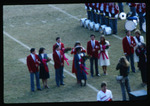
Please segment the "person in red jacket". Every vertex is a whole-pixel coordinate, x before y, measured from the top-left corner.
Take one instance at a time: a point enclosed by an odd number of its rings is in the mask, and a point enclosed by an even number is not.
[[[30,50],[31,54],[27,56],[27,61],[26,59],[27,63],[27,66],[30,73],[30,77],[31,91],[34,92],[35,91],[34,82],[34,74],[36,78],[36,82],[37,90],[41,90],[39,78],[39,71],[38,67],[40,63],[40,60],[37,54],[36,53],[35,48],[31,48]]]
[[[117,3],[111,3],[111,5],[109,7],[109,23],[112,30],[112,34],[117,34],[117,22],[119,11],[118,5],[115,4]]]
[[[76,42],[73,49],[72,48],[71,54],[72,54],[76,55],[77,53],[75,47],[77,46],[81,46],[81,53],[86,53],[86,49],[85,51],[84,47],[82,47],[80,42],[78,41],[76,41]],[[76,77],[77,78],[77,71],[75,67],[74,61],[74,57],[73,59],[72,66],[72,73],[75,73]],[[79,83],[78,79],[77,79],[77,83]]]
[[[126,37],[123,38],[122,43],[124,53],[128,61],[129,61],[130,58],[132,72],[136,73],[135,72],[134,59],[134,48],[136,45],[136,43],[134,39],[131,35],[131,32],[130,31],[126,31]],[[131,68],[128,68],[128,73],[130,69]]]
[[[63,75],[64,61],[64,55],[62,51],[60,49],[59,45],[56,45],[54,49],[56,50],[53,52],[53,58],[54,62],[55,74],[56,84],[59,88],[60,85],[64,85],[63,80]]]
[[[94,72],[93,71],[93,62],[95,59],[95,64],[96,76],[100,76],[100,75],[98,71],[98,50],[100,49],[99,44],[97,40],[95,40],[95,35],[91,34],[91,36],[90,34],[91,40],[87,42],[87,53],[90,57],[91,55],[90,62],[90,68],[91,76],[93,77]]]
[[[53,53],[55,50],[55,46],[58,45],[59,45],[61,52],[64,48],[64,45],[61,41],[61,39],[62,38],[58,37],[56,38],[56,42],[53,46]]]
[[[139,23],[141,32],[142,30],[142,25],[145,20],[144,19],[144,18],[146,14],[146,4],[144,3],[138,3],[136,9],[136,11],[139,17]]]

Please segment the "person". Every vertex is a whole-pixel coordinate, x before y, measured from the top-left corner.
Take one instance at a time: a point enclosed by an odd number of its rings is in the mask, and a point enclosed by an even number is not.
[[[119,10],[120,14],[122,12],[124,12],[124,7],[122,2],[118,2]]]
[[[104,14],[103,12],[105,23],[108,27],[109,25],[109,7],[110,3],[104,3]]]
[[[116,70],[120,70],[120,76],[122,76],[122,80],[121,78],[120,83],[121,88],[123,101],[126,101],[126,95],[125,88],[126,86],[126,90],[127,92],[129,97],[129,92],[131,91],[129,83],[128,72],[128,68],[130,65],[130,64],[126,58],[127,57],[123,56],[119,59],[119,62],[116,67]]]
[[[109,55],[108,56],[108,51],[109,45],[110,47],[109,41],[105,40],[105,38],[103,34],[100,38],[100,43],[99,41],[100,48],[100,52],[98,56],[99,58],[99,65],[102,66],[104,74],[105,75],[107,75],[106,70],[107,72],[107,66],[111,65],[110,64]]]
[[[63,53],[60,49],[59,45],[56,45],[54,49],[56,50],[53,52],[53,55],[54,64],[55,72],[55,76],[56,84],[59,88],[60,85],[64,85],[63,79],[63,75],[64,61],[64,57]]]
[[[59,49],[62,51],[63,55],[65,53],[63,52],[65,48],[64,45],[65,44],[61,42],[61,38],[60,37],[56,37],[56,42],[53,46],[53,53],[55,50],[55,46],[58,45],[59,45]],[[64,79],[65,77],[63,73],[62,71],[63,77]]]
[[[109,7],[109,23],[112,30],[112,34],[117,34],[117,18],[118,20],[119,9],[117,5],[115,4],[117,3],[111,3],[111,5]]]
[[[86,55],[83,53],[81,53],[81,47],[79,46],[77,46],[75,47],[76,53],[74,56],[74,60],[75,68],[77,71],[77,78],[81,86],[82,86],[82,84],[81,80],[84,80],[84,87],[86,84],[87,76],[86,75],[85,64],[82,58],[82,56]]]
[[[48,58],[47,54],[45,52],[45,48],[41,47],[39,50],[39,55],[38,55],[41,63],[40,66],[40,71],[39,75],[40,73],[39,78],[42,79],[43,84],[43,88],[49,88],[47,84],[47,79],[50,77],[49,72],[48,66],[47,63],[48,62],[52,59]]]
[[[131,35],[131,32],[130,31],[126,31],[126,37],[123,38],[122,43],[124,53],[128,61],[129,61],[130,58],[132,72],[136,73],[135,72],[134,59],[134,48],[136,45],[136,43],[134,39]],[[128,73],[130,70],[130,68],[128,68]]]
[[[72,48],[71,54],[75,54],[73,55],[77,54],[77,52],[75,48],[76,48],[76,46],[81,46],[81,53],[86,53],[86,51],[84,47],[82,47],[80,42],[78,41],[76,41],[74,47],[74,48]],[[74,64],[74,59],[73,57],[72,68],[72,73],[75,73],[77,81],[78,84],[79,82],[79,80],[77,78],[77,71]]]
[[[107,73],[107,66],[111,65],[110,64],[109,55],[108,56],[108,51],[109,45],[110,47],[109,41],[105,40],[105,38],[103,34],[100,38],[100,42],[99,43],[100,47],[99,60],[99,65],[102,66],[104,74],[105,75],[107,75],[106,71]]]
[[[97,101],[112,101],[113,96],[111,90],[108,90],[107,87],[107,83],[103,81],[101,84],[101,89],[97,94]]]
[[[128,3],[128,5],[130,8],[130,12],[132,12],[132,15],[130,16],[136,16],[136,3]]]
[[[39,71],[38,67],[40,63],[40,60],[37,54],[36,55],[36,51],[35,48],[31,48],[30,51],[31,54],[27,56],[27,60],[26,60],[27,62],[27,66],[30,73],[30,79],[31,91],[34,92],[35,91],[34,82],[34,74],[36,78],[36,84],[37,90],[41,90],[39,78]]]
[[[146,7],[145,3],[138,3],[136,9],[136,11],[139,17],[139,18],[140,31],[142,31],[142,24],[143,24],[145,20],[144,19],[146,12]]]
[[[87,53],[90,57],[91,55],[90,62],[90,68],[91,76],[92,78],[94,73],[93,68],[93,62],[95,59],[95,66],[96,76],[100,76],[99,72],[98,71],[98,56],[99,44],[97,40],[95,40],[95,35],[91,34],[91,36],[90,34],[91,40],[87,42]]]
[[[141,34],[141,31],[137,29],[136,31],[135,29],[134,35],[135,33],[134,39],[136,43],[136,46],[134,48],[134,62],[138,62],[137,63],[139,62],[139,57],[137,56],[135,51],[140,44],[143,43],[144,43],[144,38]]]
[[[58,45],[59,45],[60,50],[63,51],[64,47],[64,43],[61,42],[61,38],[60,37],[56,37],[56,42],[53,46],[53,53],[55,50],[55,46]]]
[[[91,8],[91,3],[85,3],[85,8],[87,11],[87,19],[91,20],[91,13],[90,6]]]
[[[138,49],[137,47],[136,52],[137,56],[139,56],[139,61],[138,65],[141,72],[141,76],[143,84],[142,82],[142,84],[144,87],[147,83],[147,54],[146,47],[145,43],[141,43],[139,47],[138,45]]]
[[[104,8],[104,3],[99,3],[99,8],[98,9],[100,12],[99,16],[100,20],[100,24],[103,25],[105,24],[104,15],[103,16]]]

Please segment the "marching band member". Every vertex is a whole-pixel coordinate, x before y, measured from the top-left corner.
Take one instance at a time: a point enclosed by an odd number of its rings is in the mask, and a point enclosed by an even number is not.
[[[90,21],[91,19],[91,14],[90,3],[85,3],[85,8],[87,11],[87,17]]]
[[[76,41],[76,42],[73,49],[72,48],[71,54],[75,54],[73,55],[77,54],[77,52],[75,48],[76,46],[80,46],[81,48],[81,53],[86,53],[86,49],[85,51],[84,47],[82,47],[80,42],[78,41]],[[73,57],[72,68],[72,73],[75,73],[76,77],[77,78],[77,71],[74,64],[74,59]],[[77,83],[79,83],[79,80],[77,79]]]
[[[108,56],[108,51],[109,45],[110,47],[109,41],[105,40],[105,38],[103,34],[100,38],[100,43],[99,41],[100,48],[100,52],[98,56],[99,58],[99,65],[102,66],[104,74],[105,75],[107,75],[106,70],[107,72],[107,66],[111,65],[110,64],[109,55]]]
[[[129,8],[130,6],[130,10],[132,13],[131,17],[132,16],[136,16],[136,3],[128,3]]]
[[[100,11],[99,17],[100,19],[100,24],[103,25],[105,24],[105,21],[103,13],[104,11],[104,3],[99,3],[99,6],[98,11]]]
[[[117,5],[115,4],[117,3],[111,3],[111,5],[109,7],[109,23],[112,30],[113,31],[112,34],[117,34],[117,20],[119,12],[119,9]]]
[[[94,8],[95,16],[95,23],[100,23],[99,20],[99,15],[100,11],[98,11],[99,7],[99,3],[95,3],[95,10]]]
[[[138,3],[136,9],[136,11],[139,17],[139,23],[141,32],[142,30],[142,25],[144,21],[144,18],[146,14],[146,4],[144,3]]]
[[[104,3],[104,14],[103,12],[105,23],[108,27],[109,25],[109,3]]]
[[[119,10],[120,14],[122,12],[124,12],[123,5],[123,3],[122,2],[118,2]]]
[[[95,22],[95,12],[94,14],[95,7],[95,3],[91,3],[91,22]]]

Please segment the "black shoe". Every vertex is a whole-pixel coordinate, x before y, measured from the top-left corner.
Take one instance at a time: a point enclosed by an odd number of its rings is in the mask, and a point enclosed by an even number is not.
[[[59,85],[66,85],[63,83],[61,84]]]
[[[43,89],[39,88],[36,90],[40,91]]]
[[[100,77],[100,74],[95,75],[99,77]]]

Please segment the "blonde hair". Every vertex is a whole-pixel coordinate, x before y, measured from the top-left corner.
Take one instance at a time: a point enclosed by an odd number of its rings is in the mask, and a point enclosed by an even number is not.
[[[119,63],[126,67],[129,67],[130,65],[129,61],[127,60],[125,56],[122,56],[120,59]]]
[[[134,34],[139,33],[137,34],[141,35],[141,31],[138,29],[137,28],[134,32]]]

